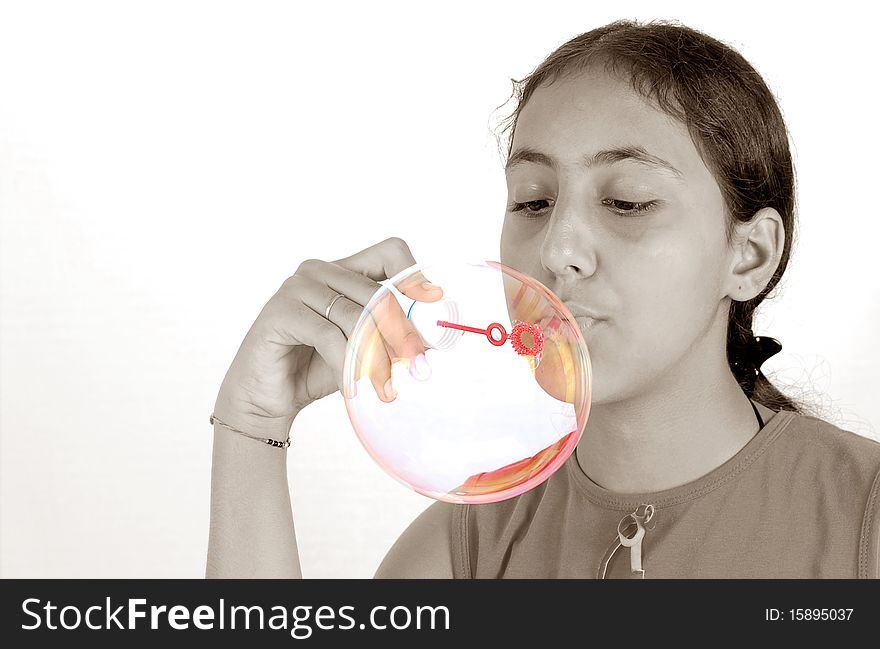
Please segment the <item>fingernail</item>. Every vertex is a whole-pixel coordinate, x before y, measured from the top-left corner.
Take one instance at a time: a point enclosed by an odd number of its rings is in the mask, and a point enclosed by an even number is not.
[[[410,367],[410,373],[416,380],[424,381],[430,378],[431,374],[431,369],[427,361],[425,354],[421,353],[412,360]]]
[[[392,379],[390,378],[384,383],[384,391],[388,399],[391,400],[396,399],[397,393],[392,384]]]
[[[439,289],[440,287],[434,284],[429,281],[426,281],[421,284],[421,288],[428,290]]]

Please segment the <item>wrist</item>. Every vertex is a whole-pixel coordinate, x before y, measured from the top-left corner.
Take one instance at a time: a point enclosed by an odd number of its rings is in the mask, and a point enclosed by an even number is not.
[[[252,436],[271,439],[281,442],[287,441],[295,414],[276,417],[264,415],[254,412],[253,408],[239,400],[221,393],[218,397],[214,407],[213,414],[215,418],[232,427]],[[214,425],[216,429],[219,425],[215,420]],[[225,430],[230,434],[235,435],[233,431]]]

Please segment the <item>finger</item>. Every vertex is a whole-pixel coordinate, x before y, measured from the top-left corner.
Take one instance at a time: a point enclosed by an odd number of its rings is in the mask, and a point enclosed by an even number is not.
[[[295,275],[285,282],[285,299],[292,302],[299,301],[311,311],[313,316],[319,317],[331,326],[337,329],[343,338],[344,344],[338,353],[339,363],[338,371],[339,375],[338,383],[342,386],[345,356],[349,353],[348,340],[363,311],[364,306],[344,297],[334,302],[329,314],[330,318],[325,318],[326,308],[338,293],[323,283],[304,275]],[[366,372],[379,398],[387,402],[393,400],[387,383],[391,377],[390,361],[380,329],[371,317],[364,325],[353,351],[355,355],[354,379],[357,384]],[[419,355],[424,349],[413,352],[413,356]],[[396,303],[394,295],[388,294],[391,299]],[[338,372],[334,363],[333,372]],[[405,318],[402,313],[398,317]]]
[[[383,336],[388,348],[391,362],[406,361],[411,372],[416,378],[427,378],[430,374],[424,354],[426,348],[421,337],[406,317],[395,297],[389,293],[373,305],[372,316]],[[393,236],[352,256],[338,260],[334,263],[377,280],[393,277],[403,270],[415,265],[415,260],[406,242]],[[423,301],[436,301],[443,297],[442,287],[431,284],[420,270],[396,284],[397,289],[411,299]]]
[[[348,258],[334,262],[325,262],[318,260],[306,260],[298,269],[297,274],[317,284],[325,282],[345,295],[344,290],[350,290],[367,305],[379,284],[370,284],[371,280],[393,276],[392,270],[413,260],[403,240],[389,239]],[[387,344],[391,356],[390,362],[405,360],[416,377],[427,376],[426,359],[415,360],[427,350],[421,338],[407,318],[394,295],[388,292],[372,304],[370,316]],[[422,284],[426,281],[420,272],[398,284],[399,291],[405,291],[414,299],[421,297],[429,301],[442,298],[443,292],[441,287],[425,288]],[[348,338],[359,319],[343,297],[335,302],[328,318],[338,324]],[[322,291],[312,287],[304,301],[320,312],[320,306],[326,307],[337,293],[331,289]],[[397,257],[397,262],[387,262],[382,259],[382,254]],[[336,304],[342,305],[340,311],[336,311]],[[395,241],[402,241],[399,246]]]
[[[335,299],[342,291],[329,287],[325,281],[299,273],[285,280],[284,287],[290,300],[298,300],[308,307],[321,317],[338,327],[345,337],[349,338],[363,311],[364,305],[344,294],[339,299]]]
[[[290,289],[286,284],[266,306],[262,321],[262,334],[265,340],[285,346],[305,345],[313,347],[322,358],[330,369],[335,383],[338,389],[343,390],[343,370],[347,341],[341,330],[333,323],[317,314]]]
[[[380,400],[387,402],[392,401],[396,395],[390,386],[391,374],[391,362],[383,339],[380,332],[370,318],[365,323],[358,335],[358,344],[355,350],[354,380],[357,385],[367,376]],[[347,353],[352,354],[351,341]]]
[[[397,395],[392,382],[391,363],[388,350],[383,339],[379,337],[376,345],[372,346],[371,350],[367,358],[359,359],[362,368],[367,368],[370,379],[374,389],[381,400],[389,404]]]
[[[390,362],[406,361],[408,365],[415,361],[416,357],[421,356],[423,361],[426,347],[421,337],[406,316],[394,294],[388,293],[374,304],[371,314],[373,321],[378,329],[387,347]],[[410,364],[410,370],[414,371]]]
[[[396,286],[401,293],[417,301],[430,302],[436,301],[442,298],[444,293],[442,287],[433,283],[425,277],[421,271],[417,271],[400,281]]]
[[[393,331],[389,333],[389,317],[384,315],[380,308],[380,313],[373,311],[368,319],[363,322],[357,336],[357,347],[355,351],[357,360],[355,381],[360,382],[364,375],[368,376],[376,392],[383,401],[390,402],[396,397],[393,384],[389,382],[392,378],[392,363],[404,359],[409,366],[411,360],[424,352],[425,348],[417,334],[419,346],[404,348],[402,352],[395,352],[388,338],[396,335]],[[383,302],[388,299],[399,309],[396,299],[391,295],[383,297]],[[401,313],[393,317],[403,320],[406,326],[410,324]]]
[[[333,262],[338,265],[377,281],[389,279],[416,263],[407,243],[398,237],[391,237],[350,256]],[[411,299],[422,301],[435,301],[441,299],[443,295],[442,288],[431,283],[419,270],[396,287]]]
[[[343,294],[347,300],[356,304],[360,307],[358,314],[369,301],[383,286],[373,279],[332,262],[315,259],[310,259],[302,262],[296,272],[297,276],[305,277],[313,281],[326,286],[329,290],[323,292],[316,297],[322,298],[327,295],[327,301],[323,303],[323,308],[315,309],[323,315],[327,305],[336,294]],[[335,316],[338,312],[335,304],[331,312]],[[343,330],[348,334],[352,331],[343,326]],[[342,326],[340,322],[335,318],[331,318]]]
[[[341,266],[335,262],[328,262],[316,259],[310,259],[301,263],[296,272],[296,276],[305,277],[319,284],[324,284],[331,290],[321,291],[314,289],[309,294],[311,307],[340,326],[347,338],[352,332],[362,313],[363,308],[383,286],[370,278]],[[432,300],[443,296],[442,289],[438,287],[428,290],[419,287],[417,291],[412,287],[418,287],[418,279],[409,278],[403,283],[409,293],[415,294],[420,290],[422,296],[430,296]],[[329,315],[326,314],[326,308],[338,293],[345,297],[335,301]],[[390,293],[383,297],[394,299]]]

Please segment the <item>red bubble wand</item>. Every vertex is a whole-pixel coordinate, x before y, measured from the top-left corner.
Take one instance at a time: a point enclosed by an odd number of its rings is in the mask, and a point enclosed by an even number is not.
[[[543,333],[537,325],[530,323],[516,321],[510,335],[500,323],[492,323],[484,329],[477,328],[442,320],[438,320],[436,325],[444,327],[485,335],[489,342],[495,346],[502,346],[509,340],[516,353],[522,356],[537,356],[543,350],[544,338]],[[523,334],[529,334],[533,341],[531,345],[527,345],[522,341]],[[500,338],[495,337],[496,331]]]

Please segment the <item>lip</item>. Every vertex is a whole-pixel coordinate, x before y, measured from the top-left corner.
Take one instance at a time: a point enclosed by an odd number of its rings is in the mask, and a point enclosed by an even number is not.
[[[576,316],[575,320],[578,324],[582,332],[589,332],[604,322],[604,320],[596,319],[589,316]]]
[[[606,319],[592,312],[576,303],[570,302],[564,302],[564,304],[576,319],[589,319],[594,323],[603,321]]]

